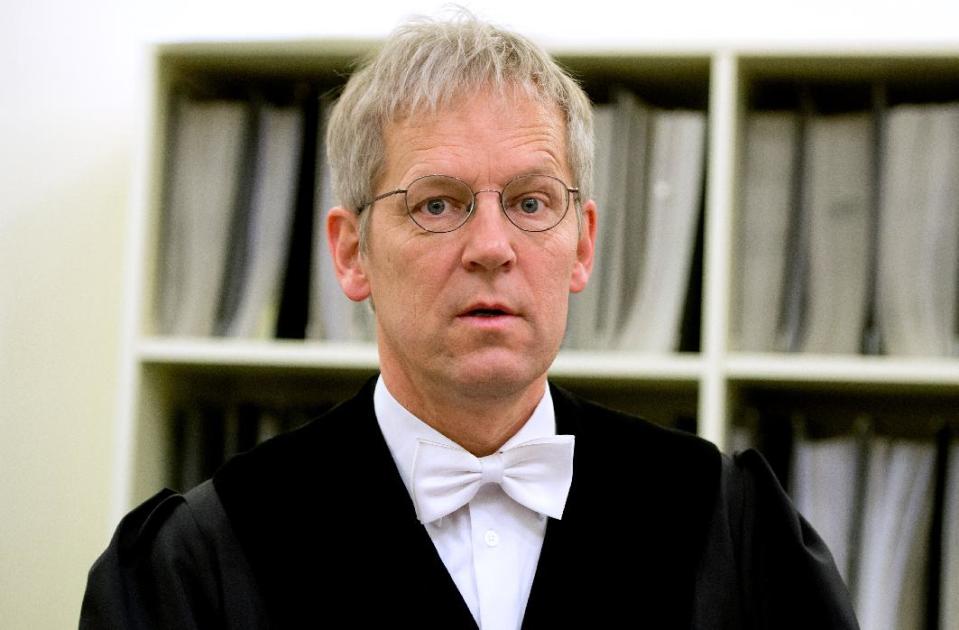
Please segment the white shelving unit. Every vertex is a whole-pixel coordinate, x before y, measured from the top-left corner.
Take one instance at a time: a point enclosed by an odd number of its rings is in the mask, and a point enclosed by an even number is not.
[[[723,446],[745,393],[756,387],[792,393],[810,391],[836,396],[900,393],[939,400],[959,400],[959,360],[949,359],[910,360],[886,357],[739,354],[729,349],[730,290],[736,209],[741,122],[753,92],[767,84],[809,81],[866,86],[871,81],[890,81],[901,91],[922,93],[953,92],[959,97],[959,49],[935,49],[855,50],[803,48],[667,51],[636,49],[610,51],[598,45],[595,52],[554,53],[594,91],[614,80],[630,86],[654,102],[703,108],[709,112],[700,352],[658,356],[564,350],[553,365],[552,376],[560,382],[621,401],[631,399],[635,407],[654,417],[658,408],[691,410],[698,418],[699,434]],[[157,251],[167,94],[173,81],[203,82],[317,79],[333,85],[342,81],[353,59],[376,44],[371,42],[329,41],[162,44],[153,51],[153,106],[146,123],[141,181],[130,228],[122,402],[117,430],[114,503],[116,516],[167,481],[169,473],[170,410],[174,402],[199,391],[232,393],[246,389],[265,396],[271,392],[341,396],[376,370],[376,349],[370,345],[311,342],[161,338],[151,318]]]

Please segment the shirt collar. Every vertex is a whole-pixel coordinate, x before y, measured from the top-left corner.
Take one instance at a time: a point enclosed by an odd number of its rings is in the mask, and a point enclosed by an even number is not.
[[[382,377],[379,375],[374,390],[374,409],[377,421],[405,486],[412,497],[412,468],[418,440],[424,439],[444,444],[456,446],[456,443],[411,413],[398,402],[389,391]],[[534,439],[556,435],[555,412],[549,386],[526,423],[503,445],[504,449],[516,444]]]

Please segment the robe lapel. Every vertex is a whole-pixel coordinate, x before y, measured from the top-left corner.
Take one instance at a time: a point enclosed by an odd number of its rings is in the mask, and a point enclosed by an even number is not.
[[[308,627],[333,621],[359,627],[476,628],[475,622],[424,528],[416,518],[413,506],[373,414],[372,381],[355,397],[299,431],[281,437],[229,462],[215,477],[216,488],[263,591],[268,606],[279,627]]]
[[[696,562],[705,541],[706,526],[718,483],[719,458],[713,447],[695,438],[649,425],[582,401],[559,388],[552,388],[558,433],[576,435],[573,481],[562,520],[549,520],[523,624],[525,630],[561,627],[647,627],[663,629],[688,627],[693,595]]]
[[[573,586],[581,581],[579,576],[585,568],[579,560],[580,541],[585,534],[581,517],[582,508],[580,498],[584,482],[582,472],[584,468],[582,450],[583,437],[580,428],[580,413],[562,391],[554,387],[552,393],[556,419],[557,435],[569,434],[577,436],[574,451],[574,473],[562,520],[549,519],[540,556],[525,613],[522,626],[526,630],[564,626],[563,620],[570,622],[581,617],[578,613],[583,593],[576,593]]]
[[[379,542],[372,547],[367,564],[380,594],[393,590],[392,603],[398,614],[385,616],[389,627],[407,627],[447,629],[467,628],[476,630],[475,621],[425,529],[416,517],[413,503],[397,469],[374,416],[371,392],[368,413],[364,414],[358,443],[375,445],[366,464],[377,473],[369,487],[371,497],[367,505],[373,508],[367,517],[373,525],[366,536]]]

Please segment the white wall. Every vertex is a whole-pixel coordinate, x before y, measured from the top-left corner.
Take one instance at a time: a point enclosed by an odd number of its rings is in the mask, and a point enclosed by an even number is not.
[[[434,11],[438,2],[344,2],[275,0],[267,4],[230,1],[22,0],[5,11],[0,26],[0,331],[0,573],[0,617],[5,628],[61,628],[75,626],[87,568],[105,544],[114,523],[108,522],[116,391],[125,223],[137,134],[145,91],[139,61],[144,40],[347,35],[380,36],[409,14]],[[550,45],[596,47],[629,45],[675,47],[789,40],[861,46],[871,42],[959,42],[959,26],[947,2],[904,3],[827,0],[781,3],[757,0],[718,3],[705,0],[629,4],[632,15],[623,15],[620,0],[594,0],[565,7],[558,3],[491,0],[466,3],[482,16],[521,30]]]
[[[129,159],[134,97],[138,91],[133,62],[136,43],[119,0],[68,1],[33,0],[5,6],[0,27],[0,511],[0,624],[7,628],[75,628],[85,571],[104,541],[104,519],[108,506],[120,296],[122,236],[130,177]]]
[[[551,0],[460,0],[457,4],[468,7],[479,16],[516,29],[546,44],[601,46],[631,45],[640,42],[657,46],[711,45],[730,43],[799,40],[805,42],[850,42],[858,46],[867,42],[956,40],[959,9],[953,0],[745,0],[714,2],[707,0],[593,0],[565,4]],[[257,37],[339,35],[382,35],[407,16],[433,13],[451,3],[434,0],[408,0],[401,2],[370,0],[330,2],[315,0],[279,0],[270,3],[270,12],[262,11],[263,3],[244,0],[172,0],[157,4],[160,8],[149,20],[151,36],[166,38],[195,37]]]

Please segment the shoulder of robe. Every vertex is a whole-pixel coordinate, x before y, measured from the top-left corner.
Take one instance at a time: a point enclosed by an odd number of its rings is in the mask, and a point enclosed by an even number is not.
[[[182,586],[184,576],[180,575],[184,559],[192,556],[197,540],[195,523],[186,506],[186,499],[172,490],[164,489],[143,502],[125,516],[117,527],[109,545],[91,567],[81,608],[80,629],[97,628],[180,627],[186,630],[196,626],[185,622],[192,616],[186,609],[191,605]],[[198,589],[189,588],[191,593]]]
[[[737,552],[747,564],[751,562],[765,562],[766,554],[756,553],[760,547],[780,554],[788,554],[806,551],[799,548],[809,541],[817,552],[821,543],[814,531],[795,509],[791,500],[762,454],[754,449],[749,449],[723,456],[721,492],[722,509],[727,517],[728,530]]]
[[[179,506],[186,503],[185,497],[170,489],[164,488],[134,509],[124,517],[118,526],[115,536],[115,542],[118,559],[122,565],[131,564],[148,551],[159,531]]]
[[[759,525],[772,530],[779,536],[784,537],[784,542],[803,544],[808,543],[818,551],[822,543],[817,534],[798,512],[767,461],[761,453],[754,449],[748,449],[729,456],[723,456],[723,483],[727,508],[734,523],[733,531],[743,532]]]
[[[750,449],[724,459],[723,489],[730,533],[740,569],[740,587],[749,628],[815,628],[845,630],[858,628],[848,591],[836,568],[830,551],[816,531],[796,509],[760,452]]]
[[[122,519],[117,528],[111,545],[121,566],[128,566],[151,553],[157,544],[181,547],[188,543],[192,546],[198,543],[200,537],[215,539],[219,537],[225,517],[212,482],[208,480],[183,495],[168,488],[161,490],[135,508]]]

